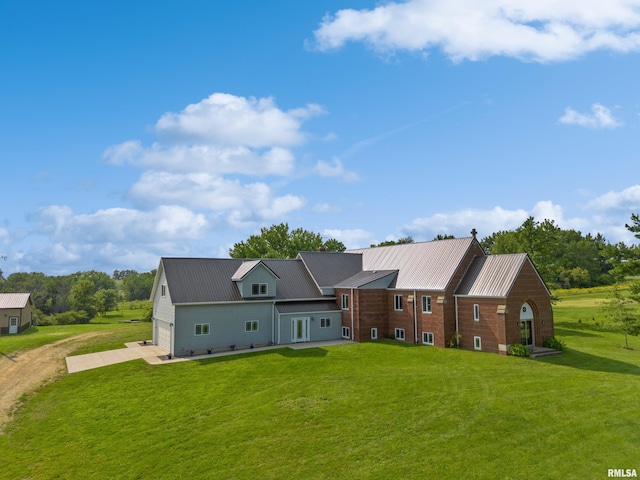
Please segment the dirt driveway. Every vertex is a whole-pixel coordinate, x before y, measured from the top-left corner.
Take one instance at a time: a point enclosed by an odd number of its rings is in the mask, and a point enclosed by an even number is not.
[[[66,372],[65,357],[72,351],[76,349],[86,340],[93,337],[103,335],[110,332],[90,332],[63,339],[47,345],[5,356],[0,357],[0,435],[13,412],[18,401],[23,394],[31,392],[44,384],[48,383]]]

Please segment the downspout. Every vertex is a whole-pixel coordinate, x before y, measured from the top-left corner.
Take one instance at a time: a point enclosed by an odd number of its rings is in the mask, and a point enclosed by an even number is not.
[[[415,289],[413,292],[413,296],[414,324],[414,343],[418,345],[418,340],[417,319],[417,293]]]
[[[272,333],[271,342],[272,344],[275,343],[275,302],[273,302],[272,305]]]
[[[456,345],[459,349],[460,343],[459,329],[458,318],[458,297],[454,295],[455,303],[455,315],[456,335]]]
[[[355,341],[354,319],[354,309],[355,299],[353,293],[353,288],[350,289],[351,295],[350,293],[351,299],[351,341]]]

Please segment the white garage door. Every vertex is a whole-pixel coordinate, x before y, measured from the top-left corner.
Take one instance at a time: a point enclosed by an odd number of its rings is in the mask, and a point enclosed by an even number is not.
[[[171,328],[169,323],[164,321],[156,320],[157,345],[162,348],[171,353]]]

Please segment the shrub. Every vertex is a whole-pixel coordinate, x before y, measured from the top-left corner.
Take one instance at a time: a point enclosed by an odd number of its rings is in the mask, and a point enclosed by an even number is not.
[[[515,344],[511,344],[508,351],[508,355],[512,356],[523,357],[529,357],[530,353],[528,349],[523,345],[519,343],[513,343]]]
[[[558,340],[554,337],[549,337],[544,339],[543,345],[545,348],[549,348],[560,351],[563,351],[565,346],[564,342]]]
[[[76,311],[72,310],[67,312],[62,313],[55,316],[55,320],[57,324],[62,325],[75,324],[79,324],[88,323],[90,319],[89,314],[85,311]]]
[[[49,326],[56,325],[56,320],[55,316],[51,315],[44,315],[42,314],[37,317],[37,325],[40,326]]]

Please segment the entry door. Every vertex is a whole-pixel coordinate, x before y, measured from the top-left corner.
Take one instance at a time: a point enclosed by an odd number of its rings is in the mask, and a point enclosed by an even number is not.
[[[533,341],[532,322],[531,320],[522,320],[521,323],[521,343],[526,346],[530,346],[533,345]]]
[[[309,342],[309,317],[303,318],[292,318],[292,343],[305,342]]]
[[[17,317],[10,317],[9,320],[9,334],[17,334],[18,332],[19,318]]]

